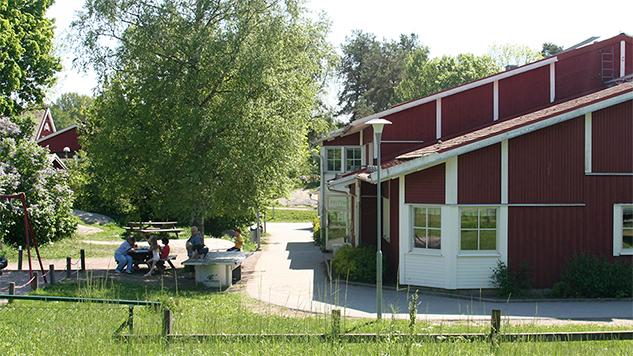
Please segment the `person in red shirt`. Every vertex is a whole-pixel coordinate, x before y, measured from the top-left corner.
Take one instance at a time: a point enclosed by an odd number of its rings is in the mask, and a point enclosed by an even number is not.
[[[160,259],[162,260],[166,260],[169,255],[170,252],[169,239],[170,238],[164,237],[160,240],[163,244],[163,246],[161,248],[160,255]]]

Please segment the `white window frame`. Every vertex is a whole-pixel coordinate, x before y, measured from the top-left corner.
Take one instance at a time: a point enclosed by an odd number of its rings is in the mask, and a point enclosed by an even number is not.
[[[361,146],[345,146],[344,148],[343,146],[344,167],[342,167],[345,172],[349,172],[360,169],[362,167],[363,163],[363,151]],[[354,159],[358,161],[358,166],[356,169],[347,171],[347,165],[348,161],[347,152],[348,149],[353,149],[358,150],[358,152],[360,156],[356,159]]]
[[[499,206],[484,205],[480,205],[472,206],[466,205],[468,206],[459,206],[458,213],[458,247],[459,255],[499,255],[500,240],[499,211]],[[463,250],[461,245],[462,221],[462,213],[461,215],[463,209],[495,209],[495,250],[483,250],[479,249],[473,250]],[[478,211],[478,226],[476,230],[478,233],[478,248],[480,243],[480,231],[483,229],[479,226],[480,224],[480,214]],[[492,230],[489,228],[485,228],[482,230]]]
[[[416,204],[409,206],[410,222],[409,230],[410,230],[410,246],[409,252],[420,252],[425,254],[440,255],[443,247],[443,242],[442,241],[444,237],[444,229],[442,225],[442,218],[443,212],[442,205],[428,205]],[[418,228],[422,228],[429,229],[428,222],[428,209],[438,209],[440,212],[440,225],[439,229],[440,233],[440,248],[429,248],[427,240],[427,247],[415,247],[415,228],[416,230],[415,219],[415,209],[417,208],[427,209],[426,214],[426,227],[417,227]],[[430,228],[433,229],[438,229],[436,228]]]
[[[633,255],[633,248],[623,248],[623,207],[633,207],[633,203],[620,203],[614,204],[613,213],[613,256],[629,255]]]
[[[390,242],[391,242],[390,237],[390,199],[385,197],[382,197],[382,237],[385,241]]]
[[[325,171],[328,172],[343,172],[344,158],[343,156],[344,152],[343,147],[337,146],[333,146],[331,147],[326,147],[325,158],[326,162],[325,163]],[[338,170],[330,170],[329,167],[329,151],[339,150],[340,164],[340,169]]]

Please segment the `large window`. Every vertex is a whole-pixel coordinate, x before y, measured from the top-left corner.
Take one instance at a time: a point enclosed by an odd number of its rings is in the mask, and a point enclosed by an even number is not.
[[[633,255],[633,204],[614,204],[613,227],[613,248],[614,256],[623,255]]]
[[[359,147],[355,147],[351,148],[345,148],[345,171],[353,171],[357,170],[361,167],[362,163],[361,148]]]
[[[622,207],[622,245],[623,249],[629,249],[633,250],[633,205],[626,205]]]
[[[342,151],[340,147],[337,147],[333,148],[327,148],[327,171],[333,172],[340,172],[341,170],[342,159],[341,155]]]
[[[497,208],[460,208],[460,214],[461,226],[460,249],[467,251],[491,251],[496,250],[497,232]]]
[[[429,249],[441,249],[441,209],[438,207],[413,207],[413,244],[414,248]]]

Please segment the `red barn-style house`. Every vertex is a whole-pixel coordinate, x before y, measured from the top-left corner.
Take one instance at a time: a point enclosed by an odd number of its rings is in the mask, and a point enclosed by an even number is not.
[[[569,259],[581,252],[631,262],[633,246],[633,38],[623,34],[609,39],[574,48],[544,59],[426,97],[402,104],[356,121],[331,134],[322,147],[322,178],[320,216],[327,248],[331,249],[344,242],[354,245],[376,245],[376,171],[366,169],[375,159],[372,127],[366,122],[374,118],[383,118],[391,121],[382,134],[381,174],[383,223],[382,248],[387,260],[387,275],[405,284],[450,289],[489,288],[492,269],[500,259],[512,269],[525,263],[531,272],[533,286],[539,288],[552,287]]]
[[[50,158],[54,167],[58,169],[65,169],[64,159],[72,158],[80,148],[78,137],[77,126],[73,125],[57,131],[50,109],[47,108],[41,111],[37,111],[33,112],[37,122],[33,136],[33,140],[43,147],[48,148],[51,153]]]

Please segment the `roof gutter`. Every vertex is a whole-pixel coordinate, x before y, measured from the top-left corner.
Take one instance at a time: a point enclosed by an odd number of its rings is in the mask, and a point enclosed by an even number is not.
[[[383,181],[405,174],[425,169],[449,158],[466,153],[526,134],[527,133],[551,126],[577,117],[588,113],[603,109],[610,106],[616,105],[629,100],[633,100],[633,90],[622,94],[557,115],[510,131],[500,133],[490,137],[443,152],[428,154],[396,166],[381,170],[381,181]],[[372,173],[369,177],[371,182],[376,182],[377,177],[377,173]]]

